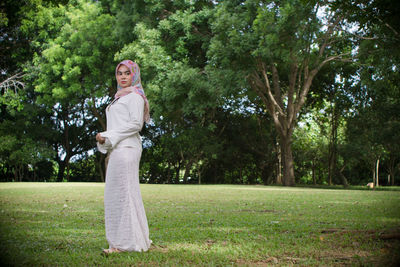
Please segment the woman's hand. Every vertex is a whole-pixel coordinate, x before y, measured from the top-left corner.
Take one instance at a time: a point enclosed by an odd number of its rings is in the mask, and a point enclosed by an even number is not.
[[[100,135],[100,134],[99,132],[96,136],[96,140],[101,144],[104,144],[105,142],[105,138]]]

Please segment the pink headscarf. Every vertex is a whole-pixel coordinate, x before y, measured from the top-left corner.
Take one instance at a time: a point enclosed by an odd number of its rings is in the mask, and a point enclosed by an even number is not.
[[[143,97],[145,103],[144,108],[144,121],[148,124],[150,120],[149,103],[143,89],[142,84],[141,86],[140,71],[139,66],[134,62],[130,60],[124,60],[118,64],[115,71],[115,75],[117,76],[117,73],[118,69],[121,65],[125,65],[130,71],[133,78],[132,79],[132,85],[128,87],[124,88],[120,87],[119,85],[117,86],[118,90],[116,94],[115,95],[115,99],[117,99],[133,92],[137,93]]]

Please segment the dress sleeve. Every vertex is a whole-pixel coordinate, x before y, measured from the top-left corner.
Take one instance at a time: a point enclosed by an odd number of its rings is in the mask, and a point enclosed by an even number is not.
[[[106,139],[104,143],[102,144],[101,145],[98,141],[97,143],[97,147],[100,152],[104,154],[106,154],[112,147],[111,143],[109,139],[110,138],[104,138]]]
[[[121,125],[117,128],[107,131],[100,133],[101,136],[105,137],[109,140],[111,144],[111,148],[113,148],[121,141],[137,133],[142,129],[144,120],[143,118],[144,108],[144,102],[143,98],[139,95],[133,92],[129,97],[129,101],[126,102],[127,107],[129,114],[129,121]]]

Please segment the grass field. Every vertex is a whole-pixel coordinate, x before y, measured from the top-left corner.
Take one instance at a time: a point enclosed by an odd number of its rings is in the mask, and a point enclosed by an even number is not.
[[[149,252],[141,253],[123,253],[103,257],[100,250],[107,247],[104,228],[103,198],[104,184],[98,183],[1,183],[0,188],[0,248],[2,266],[6,264],[14,266],[187,266],[289,266],[293,265],[306,266],[394,266],[400,258],[400,191],[334,190],[322,189],[227,185],[140,185],[150,228],[150,236],[154,244]]]

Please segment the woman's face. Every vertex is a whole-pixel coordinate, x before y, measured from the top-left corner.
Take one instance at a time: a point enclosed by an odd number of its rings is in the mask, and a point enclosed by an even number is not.
[[[131,72],[127,66],[123,65],[122,65],[118,68],[116,78],[117,76],[117,82],[120,87],[124,88],[128,87],[132,85],[132,81],[133,77],[131,74]]]

